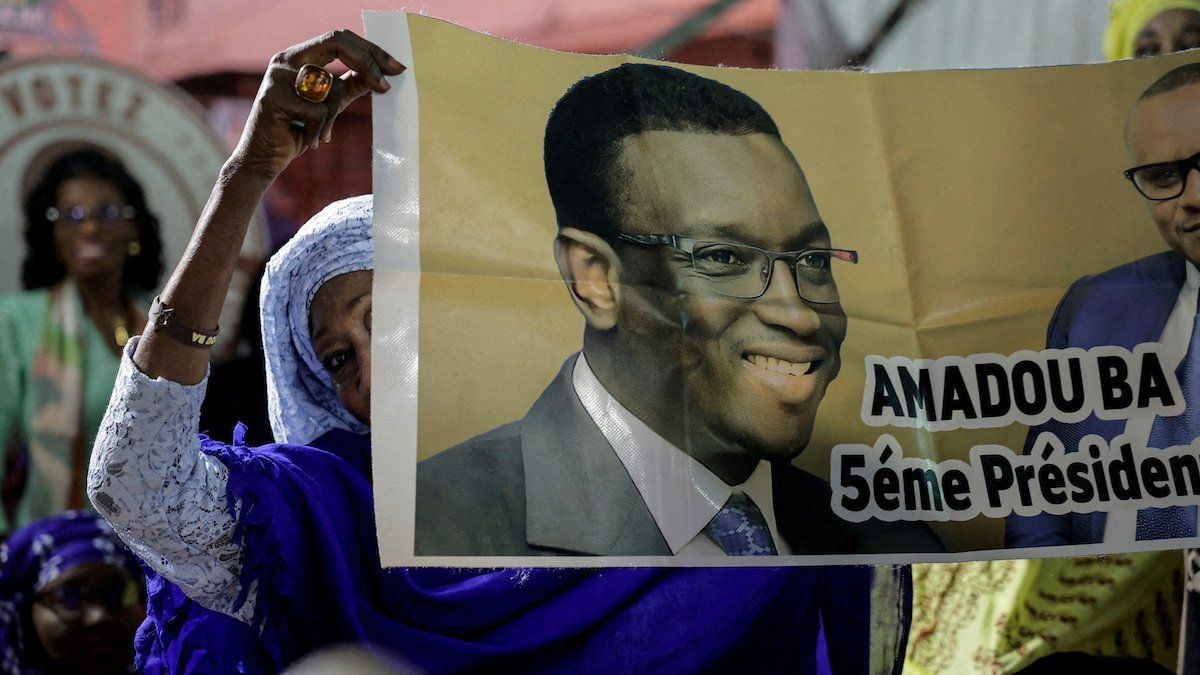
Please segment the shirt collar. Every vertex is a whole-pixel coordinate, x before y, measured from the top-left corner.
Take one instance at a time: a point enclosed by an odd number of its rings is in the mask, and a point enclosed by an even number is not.
[[[581,403],[625,467],[673,554],[677,553],[699,534],[734,492],[745,492],[762,511],[777,546],[782,543],[775,525],[770,462],[761,461],[746,481],[739,486],[729,486],[695,459],[665,440],[619,403],[597,379],[581,353],[576,361],[573,372],[573,385]]]

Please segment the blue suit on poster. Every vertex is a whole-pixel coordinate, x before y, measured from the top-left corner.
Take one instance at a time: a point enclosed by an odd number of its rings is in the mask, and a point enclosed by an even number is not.
[[[1048,327],[1046,347],[1052,349],[1076,347],[1085,349],[1105,345],[1115,345],[1131,350],[1138,344],[1158,341],[1171,314],[1186,278],[1186,261],[1177,252],[1169,251],[1146,257],[1099,274],[1081,278],[1070,287],[1060,303]],[[1006,525],[1006,546],[1010,548],[1099,543],[1103,541],[1107,520],[1105,512],[1060,515],[1042,514],[1033,517],[1009,516]],[[1026,454],[1039,434],[1048,431],[1056,435],[1068,452],[1076,450],[1080,439],[1093,433],[1110,441],[1125,430],[1126,420],[1101,420],[1093,414],[1083,421],[1069,424],[1052,420],[1030,429],[1025,445]]]

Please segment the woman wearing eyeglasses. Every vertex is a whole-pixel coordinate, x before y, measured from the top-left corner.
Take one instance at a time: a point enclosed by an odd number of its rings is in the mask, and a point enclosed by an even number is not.
[[[80,673],[109,674],[132,672],[134,633],[146,614],[142,573],[133,556],[103,520],[92,513],[70,512],[32,522],[16,532],[3,546],[0,568],[0,673]]]
[[[141,187],[119,162],[95,150],[75,150],[52,162],[24,201],[26,254],[22,270],[23,292],[0,297],[0,442],[3,446],[0,532],[7,532],[37,517],[90,506],[83,489],[88,455],[117,374],[120,351],[130,336],[140,333],[163,266],[158,221],[147,209]]]

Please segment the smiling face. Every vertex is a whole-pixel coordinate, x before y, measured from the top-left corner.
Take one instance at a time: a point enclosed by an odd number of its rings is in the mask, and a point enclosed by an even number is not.
[[[337,397],[348,411],[365,424],[370,424],[372,300],[372,271],[364,270],[339,275],[324,283],[314,296],[310,309],[310,334],[315,354],[331,377]]]
[[[1138,103],[1131,114],[1127,128],[1127,142],[1132,164],[1138,166],[1153,163],[1185,159],[1200,151],[1200,85],[1192,84],[1157,95]],[[1152,216],[1165,242],[1174,250],[1196,265],[1200,265],[1200,175],[1193,169],[1187,176],[1184,191],[1179,197],[1163,201],[1146,201]]]
[[[1138,34],[1134,44],[1134,55],[1139,57],[1170,53],[1200,47],[1200,12],[1189,9],[1172,9],[1158,14],[1149,21]]]
[[[733,298],[714,292],[712,284],[694,271],[689,255],[671,248],[620,244],[623,292],[617,325],[632,362],[656,364],[657,378],[672,381],[681,399],[655,401],[682,411],[691,438],[698,434],[715,439],[725,452],[782,461],[796,456],[808,442],[819,402],[840,368],[839,349],[846,332],[846,318],[839,303],[816,304],[801,299],[793,273],[783,261],[774,261],[766,292],[756,299]],[[779,140],[764,133],[740,136],[652,130],[623,139],[622,165],[627,171],[621,201],[623,214],[621,230],[629,234],[670,234],[711,241],[742,243],[777,252],[831,246],[805,179],[792,156]]]
[[[123,273],[130,242],[136,237],[137,229],[133,221],[124,217],[112,218],[96,217],[110,207],[127,207],[126,197],[110,182],[100,177],[84,176],[63,181],[58,190],[55,207],[61,217],[52,224],[54,241],[57,253],[69,276],[76,281],[118,277]],[[85,220],[74,222],[70,216],[73,210],[87,215]]]

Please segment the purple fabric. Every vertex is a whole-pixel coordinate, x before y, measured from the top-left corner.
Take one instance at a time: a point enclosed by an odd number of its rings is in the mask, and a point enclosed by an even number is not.
[[[373,529],[374,515],[369,473],[369,438],[334,429],[310,446],[272,445],[251,449],[237,442],[232,446],[204,439],[202,449],[230,467],[230,504],[239,503],[237,539],[245,545],[243,589],[258,581],[254,628],[197,606],[172,585],[154,577],[150,583],[149,617],[139,636],[139,665],[146,672],[273,672],[321,646],[351,641],[376,645],[429,672],[518,669],[523,672],[687,672],[728,669],[743,672],[817,672],[819,625],[823,618],[830,662],[836,672],[866,672],[869,648],[871,568],[652,569],[381,569]]]
[[[0,547],[0,673],[28,673],[37,671],[42,653],[29,621],[30,611],[35,595],[62,574],[81,564],[99,562],[125,569],[135,579],[141,577],[142,571],[136,559],[107,523],[93,512],[69,512],[33,521],[17,531]]]
[[[832,675],[832,671],[829,662],[829,656],[826,641],[826,637],[823,624],[819,628],[819,632],[817,641],[816,666],[817,675]]]

